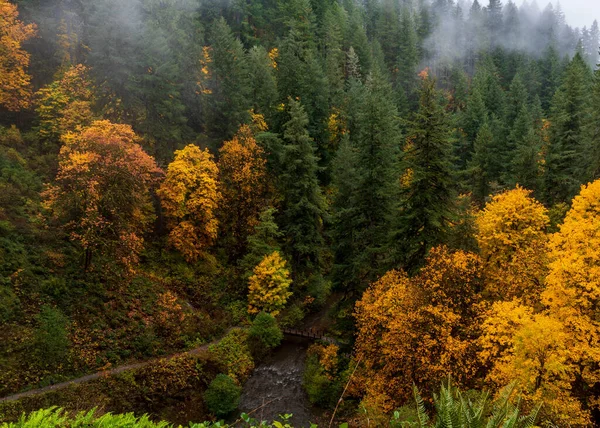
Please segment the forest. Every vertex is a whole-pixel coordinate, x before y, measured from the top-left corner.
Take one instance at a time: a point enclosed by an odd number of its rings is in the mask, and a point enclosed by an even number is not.
[[[559,4],[484,0],[0,0],[0,427],[287,427],[304,425],[290,413],[262,419],[262,410],[244,413],[239,402],[247,383],[297,331],[321,331],[303,350],[300,396],[307,398],[318,426],[395,427],[584,427],[600,425],[600,69],[600,30],[597,20],[582,29],[570,26]]]

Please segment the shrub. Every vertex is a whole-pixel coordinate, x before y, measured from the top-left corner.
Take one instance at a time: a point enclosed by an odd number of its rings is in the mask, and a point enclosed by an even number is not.
[[[59,309],[48,306],[44,306],[37,317],[38,325],[34,338],[35,352],[40,362],[52,367],[56,367],[65,361],[70,343],[68,337],[67,324],[68,320]]]
[[[339,363],[338,354],[338,348],[335,344],[327,346],[316,344],[310,347],[307,354],[306,366],[304,371],[303,384],[311,402],[322,407],[333,407],[341,393],[343,386],[345,375],[338,376],[338,367]]]
[[[209,349],[211,356],[222,368],[227,374],[238,381],[243,382],[249,375],[254,368],[254,363],[248,345],[248,333],[240,329],[234,329],[227,334],[222,340],[217,343],[210,346]]]
[[[227,416],[237,408],[241,394],[242,388],[230,377],[224,374],[219,374],[210,384],[204,394],[205,402],[210,412],[219,417]]]
[[[273,316],[265,312],[261,312],[255,318],[249,331],[249,337],[253,345],[257,345],[268,350],[278,347],[283,339],[283,334],[277,323],[277,322]]]
[[[6,323],[13,320],[18,311],[20,304],[19,299],[11,289],[7,286],[0,284],[0,324]]]

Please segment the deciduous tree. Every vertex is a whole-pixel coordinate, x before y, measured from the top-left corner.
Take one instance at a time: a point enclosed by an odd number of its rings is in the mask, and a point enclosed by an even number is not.
[[[169,241],[172,246],[182,253],[189,263],[198,260],[213,243],[216,238],[219,223],[216,214],[221,198],[218,182],[218,169],[208,149],[202,150],[194,145],[188,145],[183,149],[175,152],[175,159],[168,167],[166,177],[158,192],[171,230],[169,237]]]
[[[537,300],[542,289],[546,271],[545,264],[545,251],[547,240],[545,233],[550,221],[545,207],[530,196],[532,192],[519,187],[494,197],[477,218],[477,231],[476,236],[485,265],[486,279],[486,289],[495,299],[508,300],[517,297],[532,303]]]
[[[96,121],[89,127],[74,133],[68,133],[63,136],[64,145],[59,153],[59,169],[55,183],[45,191],[46,204],[54,216],[63,223],[72,240],[82,247],[86,252],[85,267],[90,267],[92,253],[97,253],[108,258],[115,259],[130,268],[137,260],[137,256],[143,247],[143,234],[155,217],[149,191],[157,182],[162,173],[151,156],[147,155],[138,143],[138,138],[129,126],[113,124],[107,121]]]
[[[248,310],[249,314],[256,314],[262,311],[270,313],[274,316],[278,314],[285,305],[292,293],[288,291],[292,281],[289,277],[289,272],[286,267],[286,261],[280,257],[280,253],[276,251],[271,254],[264,257],[262,261],[254,268],[254,275],[249,278],[249,294],[248,299],[249,303]]]
[[[368,289],[356,306],[356,315],[358,334],[355,349],[356,355],[364,364],[358,380],[370,401],[381,403],[383,411],[389,411],[406,401],[411,395],[410,385],[414,383],[424,390],[430,391],[437,386],[438,381],[449,374],[461,384],[467,384],[477,371],[478,367],[474,340],[476,331],[473,325],[482,283],[481,272],[481,260],[476,255],[459,251],[453,253],[443,246],[432,250],[424,268],[412,279],[401,271],[390,271]]]
[[[244,255],[246,250],[248,237],[258,223],[260,214],[266,205],[269,185],[267,180],[266,159],[264,151],[257,143],[254,137],[252,129],[247,125],[243,125],[231,141],[225,142],[220,150],[220,155],[218,164],[220,185],[223,198],[220,208],[221,216],[221,227],[231,260],[235,261]]]
[[[31,78],[27,73],[30,60],[30,55],[22,47],[23,43],[35,36],[37,27],[33,24],[26,25],[18,19],[18,7],[7,0],[0,0],[0,105],[11,111],[16,111],[29,107],[32,95],[30,82]]]

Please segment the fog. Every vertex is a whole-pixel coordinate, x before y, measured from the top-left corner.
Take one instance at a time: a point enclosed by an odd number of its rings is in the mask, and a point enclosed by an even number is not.
[[[585,26],[590,27],[595,19],[600,19],[600,0],[564,0],[559,4],[565,14],[567,22],[572,26],[582,28]],[[546,2],[540,1],[540,7],[544,7]]]

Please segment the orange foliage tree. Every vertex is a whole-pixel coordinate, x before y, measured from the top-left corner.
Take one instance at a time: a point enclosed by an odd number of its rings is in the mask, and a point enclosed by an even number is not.
[[[231,141],[225,142],[220,150],[220,156],[218,166],[223,200],[220,208],[221,216],[221,229],[230,251],[231,257],[234,261],[245,254],[248,236],[252,234],[258,222],[260,213],[265,209],[268,192],[266,161],[264,150],[257,144],[251,127],[247,125],[242,125],[238,132]]]
[[[188,262],[196,261],[205,254],[206,249],[213,243],[217,236],[219,223],[216,217],[216,211],[221,200],[218,182],[218,168],[208,150],[202,150],[194,145],[188,145],[183,149],[175,152],[175,159],[168,167],[166,178],[158,191],[171,231],[169,237],[170,244],[176,249],[181,252]]]
[[[92,254],[98,252],[106,256],[113,256],[126,267],[132,268],[143,245],[142,235],[154,219],[154,215],[150,192],[162,173],[151,156],[147,155],[137,142],[138,138],[130,126],[113,124],[107,121],[97,121],[80,132],[66,134],[63,138],[64,145],[59,153],[59,168],[55,185],[49,187],[45,193],[46,205],[55,217],[63,222],[72,240],[82,246],[85,251],[85,269],[90,266]]]
[[[363,362],[363,367],[357,379],[367,402],[376,403],[383,412],[391,411],[411,397],[413,383],[423,390],[432,391],[444,377],[451,375],[459,384],[466,385],[475,376],[478,365],[475,345],[476,329],[473,321],[476,317],[482,280],[480,276],[481,261],[477,255],[460,251],[451,253],[445,246],[431,249],[424,268],[413,278],[409,278],[404,272],[396,271],[389,272],[367,290],[356,306],[356,317],[358,333],[355,349],[357,359]]]
[[[93,120],[92,107],[94,100],[94,88],[89,77],[89,69],[82,65],[76,65],[66,70],[61,77],[49,85],[39,90],[36,94],[36,111],[39,117],[38,133],[43,139],[58,140],[65,132],[76,132],[91,124]]]
[[[518,187],[498,195],[488,204],[476,220],[477,228],[476,238],[485,264],[486,290],[494,299],[507,300],[514,298],[520,298],[530,302],[537,300],[542,289],[546,270],[546,260],[545,256],[547,240],[546,229],[550,222],[546,208],[531,197],[531,191]]]
[[[515,301],[495,302],[487,314],[482,326],[482,334],[478,341],[481,347],[480,357],[483,365],[488,369],[487,381],[498,389],[516,380],[516,387],[530,409],[543,402],[543,418],[553,421],[559,426],[586,426],[589,421],[589,414],[584,410],[572,391],[572,387],[576,381],[578,370],[570,364],[570,359],[577,354],[576,349],[569,349],[571,339],[563,323],[550,313],[536,313],[534,309]]]
[[[542,295],[542,301],[548,308],[551,315],[562,322],[567,333],[566,345],[569,351],[569,363],[577,374],[577,381],[573,386],[574,391],[587,391],[581,398],[586,406],[597,408],[600,406],[600,397],[597,391],[600,384],[600,208],[600,179],[582,188],[580,194],[573,199],[572,206],[558,232],[551,239],[549,256],[550,260],[550,270],[546,282],[546,288]]]
[[[22,43],[34,37],[36,33],[36,27],[32,24],[26,25],[18,19],[18,12],[17,7],[6,0],[0,0],[0,105],[11,111],[16,111],[29,107],[32,93],[30,83],[31,79],[26,70],[29,66],[30,56],[22,47]]]

